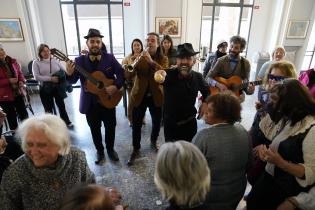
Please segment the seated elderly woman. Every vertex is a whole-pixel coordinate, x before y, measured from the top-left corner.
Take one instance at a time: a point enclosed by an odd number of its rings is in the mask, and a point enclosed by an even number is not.
[[[268,145],[263,144],[258,146],[257,153],[260,159],[267,162],[264,173],[260,177],[253,187],[247,198],[247,209],[250,210],[276,209],[278,205],[284,201],[286,197],[296,196],[301,192],[307,192],[314,183],[315,175],[315,101],[306,87],[301,84],[298,80],[292,79],[287,79],[281,84],[277,84],[270,90],[270,94],[268,105],[267,115],[261,119],[259,127],[267,141],[272,142]]]
[[[114,188],[105,188],[104,186],[92,184],[88,184],[90,185],[77,186],[67,193],[62,203],[60,210],[122,210],[124,209],[122,205],[115,205],[116,202],[120,200],[121,196]]]
[[[186,141],[179,141],[172,143],[166,143],[162,145],[157,156],[154,178],[155,183],[162,194],[162,196],[170,202],[170,206],[165,209],[167,210],[175,210],[179,209],[184,210],[208,210],[208,207],[204,203],[205,198],[210,186],[210,172],[205,158],[198,148]]]
[[[69,132],[65,123],[58,116],[47,114],[33,117],[22,122],[19,127],[17,133],[22,142],[22,148],[25,154],[18,159],[4,172],[0,189],[0,197],[1,209],[6,210],[25,209],[58,209],[66,192],[78,183],[95,183],[95,177],[89,168],[86,160],[85,153],[77,148],[70,146],[70,139]]]
[[[204,118],[205,122],[211,126],[200,131],[196,135],[193,140],[194,144],[198,147],[205,156],[208,162],[209,167],[211,170],[211,190],[208,194],[206,201],[212,210],[235,210],[243,196],[247,185],[246,172],[251,165],[252,155],[251,147],[248,134],[244,127],[236,122],[241,119],[240,113],[241,109],[240,100],[229,91],[227,92],[223,92],[209,97],[206,102],[207,102],[208,109],[206,110]]]

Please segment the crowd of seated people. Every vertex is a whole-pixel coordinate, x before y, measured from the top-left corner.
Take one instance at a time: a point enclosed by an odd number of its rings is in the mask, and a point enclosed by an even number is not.
[[[165,210],[222,210],[235,210],[244,195],[248,180],[253,187],[246,198],[247,210],[271,209],[279,210],[302,209],[306,210],[315,209],[315,127],[315,100],[310,93],[308,83],[303,84],[297,80],[297,72],[293,64],[282,59],[284,52],[281,47],[274,51],[274,61],[269,62],[263,77],[263,91],[256,106],[257,111],[252,128],[249,132],[240,124],[242,105],[239,98],[225,88],[215,95],[210,95],[205,101],[207,106],[203,118],[208,127],[199,131],[194,137],[192,143],[178,139],[170,143],[164,143],[160,148],[156,141],[158,132],[151,136],[151,145],[157,153],[155,166],[154,181],[162,196],[169,204]],[[95,184],[95,175],[89,168],[84,152],[78,148],[71,145],[67,125],[72,122],[50,114],[44,114],[25,119],[16,128],[16,136],[12,141],[4,138],[0,139],[0,158],[9,156],[10,145],[16,145],[15,153],[5,165],[0,164],[3,174],[0,174],[0,209],[35,209],[88,210],[92,209],[119,210],[128,208],[120,203],[124,192],[118,192],[116,188],[108,188]],[[123,64],[132,65],[135,60],[142,59],[139,66],[133,66],[136,72],[125,72],[137,85],[131,84],[130,95],[135,96],[140,86],[146,86],[139,104],[130,104],[132,108],[128,112],[128,118],[132,124],[134,132],[134,149],[127,166],[133,165],[136,157],[139,156],[141,128],[144,113],[147,106],[157,106],[155,111],[162,112],[162,104],[155,105],[153,94],[158,94],[148,85],[152,83],[163,97],[163,87],[155,83],[153,74],[147,72],[161,70],[170,67],[176,60],[172,41],[169,36],[164,36],[161,43],[155,33],[149,33],[146,42],[146,52],[140,39],[134,39],[132,45],[132,53],[124,60]],[[239,55],[245,44],[236,42],[243,39],[237,36],[231,39],[231,52],[218,60],[231,63],[224,65],[227,72],[234,68],[248,67],[247,61]],[[7,60],[0,60],[1,70],[8,72],[2,76],[9,75],[8,82],[12,86],[23,86],[23,78],[16,80]],[[213,68],[218,65],[212,64],[208,74],[212,85],[216,87],[218,83],[212,75]],[[98,55],[87,52],[80,58],[88,60],[92,55],[97,63]],[[101,47],[101,43],[90,43],[90,50]],[[0,111],[0,124],[9,115]],[[243,90],[251,93],[255,90],[251,85]],[[188,84],[193,75],[193,73],[183,78]],[[225,41],[218,45],[218,49],[228,47]],[[118,72],[124,73],[117,62]],[[21,145],[17,144],[14,139],[21,139]],[[151,107],[152,118],[157,117]],[[69,63],[64,70],[68,74]],[[106,108],[104,113],[110,110],[112,114],[113,109]],[[91,66],[98,66],[95,63],[91,61]],[[145,70],[138,73],[136,69]],[[89,34],[88,40],[94,36]],[[103,38],[99,33],[96,37]],[[112,95],[117,91],[113,88]],[[1,101],[0,105],[7,105]],[[113,141],[110,148],[114,148]],[[104,51],[101,56],[107,55]],[[282,56],[279,60],[276,55]],[[244,82],[249,79],[244,77]]]

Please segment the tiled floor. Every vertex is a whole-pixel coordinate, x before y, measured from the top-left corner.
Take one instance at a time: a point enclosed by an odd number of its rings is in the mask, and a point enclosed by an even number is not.
[[[111,161],[107,158],[103,165],[94,165],[95,151],[88,126],[85,119],[85,116],[79,113],[79,89],[75,89],[65,101],[68,113],[74,125],[74,129],[71,130],[72,142],[86,152],[88,162],[91,169],[97,175],[97,182],[109,186],[116,186],[123,194],[123,203],[129,205],[129,210],[156,209],[156,210],[163,209],[167,204],[161,197],[154,184],[153,178],[156,153],[150,149],[150,144],[149,140],[151,127],[151,121],[150,116],[147,111],[146,120],[146,124],[142,129],[142,141],[141,156],[132,167],[127,167],[126,162],[132,150],[131,141],[131,129],[125,116],[122,101],[117,108],[117,117],[116,138],[115,147],[120,157],[120,161],[115,163]],[[242,124],[248,129],[255,113],[254,106],[255,96],[247,96],[243,104],[242,119]],[[44,112],[39,98],[37,94],[32,94],[31,102],[36,115]],[[160,134],[159,140],[162,144],[164,140],[162,127]],[[198,125],[199,129],[206,126],[203,121],[199,120]],[[241,201],[239,210],[244,208],[245,203]],[[158,203],[162,200],[162,204]]]

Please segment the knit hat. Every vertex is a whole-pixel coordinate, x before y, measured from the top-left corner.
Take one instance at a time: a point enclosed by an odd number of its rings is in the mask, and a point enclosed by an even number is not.
[[[219,40],[217,43],[217,48],[223,47],[221,46],[224,42],[227,46],[228,44],[228,42],[226,40],[222,39],[223,40]]]

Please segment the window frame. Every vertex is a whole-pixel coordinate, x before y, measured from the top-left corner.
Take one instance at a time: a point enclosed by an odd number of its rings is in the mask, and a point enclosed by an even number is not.
[[[107,5],[108,11],[108,19],[109,35],[110,49],[110,53],[113,54],[113,47],[112,28],[111,5],[121,5],[122,11],[123,30],[124,32],[124,12],[123,1],[100,0],[81,0],[65,1],[59,0],[63,29],[64,36],[65,38],[66,50],[67,54],[68,54],[67,49],[67,43],[66,36],[64,28],[64,23],[63,16],[62,5],[73,5],[74,11],[74,15],[76,30],[78,45],[78,52],[81,52],[81,44],[79,30],[79,25],[77,7],[79,5]],[[123,43],[125,43],[125,38],[123,34]],[[123,46],[123,51],[123,56],[125,55],[125,51]],[[69,55],[70,56],[79,56],[77,55]]]
[[[238,28],[237,35],[239,35],[240,34],[241,26],[243,11],[244,8],[251,8],[252,10],[250,20],[248,35],[246,40],[249,40],[251,28],[253,12],[254,10],[254,6],[255,0],[253,0],[252,4],[246,4],[245,5],[244,0],[240,0],[239,3],[224,3],[218,2],[221,0],[213,0],[213,3],[205,3],[204,0],[203,0],[202,5],[201,20],[201,24],[203,20],[203,15],[202,17],[204,7],[207,6],[212,6],[212,12],[211,25],[210,38],[209,36],[210,41],[210,45],[208,46],[210,51],[212,48],[213,42],[214,26],[214,22],[216,18],[215,14],[216,8],[217,6],[220,10],[220,7],[235,7],[240,8],[240,12],[238,24]],[[246,49],[242,52],[245,54],[245,58],[247,54],[248,44],[247,42]],[[200,40],[201,40],[202,31],[202,27],[200,30]],[[202,47],[200,42],[200,48]]]

